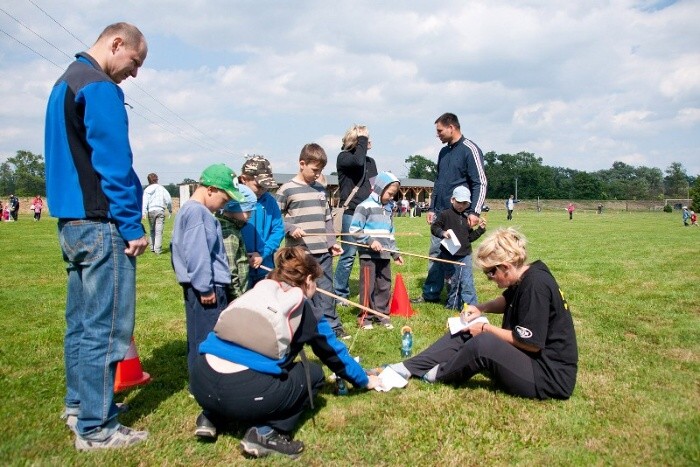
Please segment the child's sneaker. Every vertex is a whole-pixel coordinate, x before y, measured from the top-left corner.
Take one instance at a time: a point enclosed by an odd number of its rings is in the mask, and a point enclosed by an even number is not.
[[[134,445],[146,440],[148,436],[148,431],[137,431],[125,426],[120,425],[118,429],[109,437],[101,441],[90,440],[77,436],[75,442],[75,448],[79,450],[88,450],[109,449],[126,447]]]
[[[213,422],[208,419],[204,412],[201,412],[196,420],[195,436],[196,436],[202,439],[216,439],[217,435],[217,429]]]
[[[360,316],[358,319],[358,327],[364,330],[369,330],[373,329],[372,319],[366,317]]]
[[[271,428],[269,433],[262,435],[260,434],[257,427],[252,427],[245,433],[244,437],[239,444],[244,452],[255,457],[264,457],[270,454],[281,454],[293,458],[297,458],[302,452],[304,448],[303,442],[293,440],[288,435],[284,435]]]

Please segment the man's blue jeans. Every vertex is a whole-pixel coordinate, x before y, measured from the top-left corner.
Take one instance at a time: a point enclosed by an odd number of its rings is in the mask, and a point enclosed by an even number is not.
[[[357,251],[357,246],[341,243],[343,251],[336,265],[333,284],[336,295],[344,298],[348,298],[350,293],[349,280]],[[353,216],[349,214],[343,214],[342,223],[342,233],[348,233],[352,220]],[[340,240],[345,240],[352,241],[350,237],[344,236]]]
[[[429,261],[428,275],[424,284],[422,294],[424,299],[430,301],[438,301],[444,285],[446,273],[448,270],[446,267],[452,268],[452,266],[436,261]],[[432,258],[438,257],[440,253],[440,246],[441,238],[431,235],[431,242],[429,252],[429,256]]]
[[[113,223],[107,221],[89,220],[60,220],[58,224],[59,239],[67,269],[66,331],[64,345],[67,390],[65,400],[66,414],[78,414],[77,428],[81,437],[93,440],[103,440],[110,436],[119,426],[117,419],[118,410],[113,400],[116,364],[125,358],[133,334],[135,315],[135,274],[136,258],[125,255],[126,244]]]

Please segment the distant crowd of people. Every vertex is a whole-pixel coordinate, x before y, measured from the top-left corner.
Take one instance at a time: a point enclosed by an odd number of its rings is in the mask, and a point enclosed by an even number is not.
[[[0,201],[0,221],[13,222],[18,221],[20,209],[20,199],[13,194],[10,194],[8,201],[4,205]],[[44,202],[40,195],[36,195],[33,199],[30,208],[34,221],[40,221]]]

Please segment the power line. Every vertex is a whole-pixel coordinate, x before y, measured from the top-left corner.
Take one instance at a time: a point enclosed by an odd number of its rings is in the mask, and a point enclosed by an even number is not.
[[[148,118],[134,110],[134,113],[148,122],[155,125],[177,137],[179,137],[205,150],[220,152],[227,155],[234,155],[231,153],[222,151],[218,148],[211,145],[204,145],[199,142],[188,137],[181,133],[177,133],[170,129]],[[63,69],[63,67],[37,51],[17,38],[0,28],[0,32],[1,32],[33,52],[51,63],[59,69]],[[151,111],[147,107],[143,106],[143,108],[175,127],[177,128],[177,126],[173,124],[162,116]],[[140,104],[137,100],[130,96],[129,100],[134,101]],[[21,22],[11,15],[7,15],[11,17],[21,24]],[[4,11],[1,7],[0,11]],[[133,108],[129,103],[128,105]]]
[[[2,8],[0,6],[0,11],[1,11],[14,20],[23,27],[34,34],[37,37],[52,47],[59,52],[64,54],[70,59],[73,57],[60,49],[30,28],[17,18]]]
[[[66,32],[79,42],[83,44],[84,47],[88,48],[90,46],[89,45],[85,43],[62,25],[43,9],[31,0],[27,0],[43,13],[56,24],[59,26]]]
[[[17,42],[31,51],[37,55],[43,58],[54,65],[58,68],[60,69],[64,68],[62,66],[57,64],[51,60],[21,41],[10,34],[8,33],[4,30],[0,28],[0,32],[4,33],[6,35],[10,38]]]
[[[172,109],[167,106],[145,89],[132,81],[128,82],[138,89],[187,126],[187,129],[138,101],[130,93],[128,97],[129,101],[136,102],[141,108],[165,123],[166,126],[149,118],[134,110],[134,113],[148,122],[160,128],[176,137],[180,138],[205,150],[218,152],[222,154],[235,157],[236,155],[220,144],[210,137],[200,129],[185,119]],[[15,16],[1,7],[0,10],[30,32],[62,54],[72,60],[73,56],[60,49],[24,23]],[[34,6],[77,41],[87,48],[90,47],[32,0],[27,1]],[[0,29],[1,32],[60,69],[65,68],[55,62],[4,30]]]

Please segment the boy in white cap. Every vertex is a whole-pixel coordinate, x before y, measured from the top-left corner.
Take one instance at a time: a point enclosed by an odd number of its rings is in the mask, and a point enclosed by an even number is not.
[[[438,258],[462,263],[458,266],[456,265],[451,269],[445,268],[447,281],[450,286],[446,304],[446,308],[460,310],[464,304],[476,304],[478,300],[473,281],[472,266],[472,250],[471,243],[477,240],[486,230],[486,221],[481,217],[477,228],[470,228],[466,212],[470,205],[471,194],[469,189],[464,186],[458,186],[453,191],[451,199],[451,208],[441,211],[431,226],[431,232],[435,237],[444,238],[456,238],[461,246],[455,251],[451,253],[445,245],[441,245]]]

